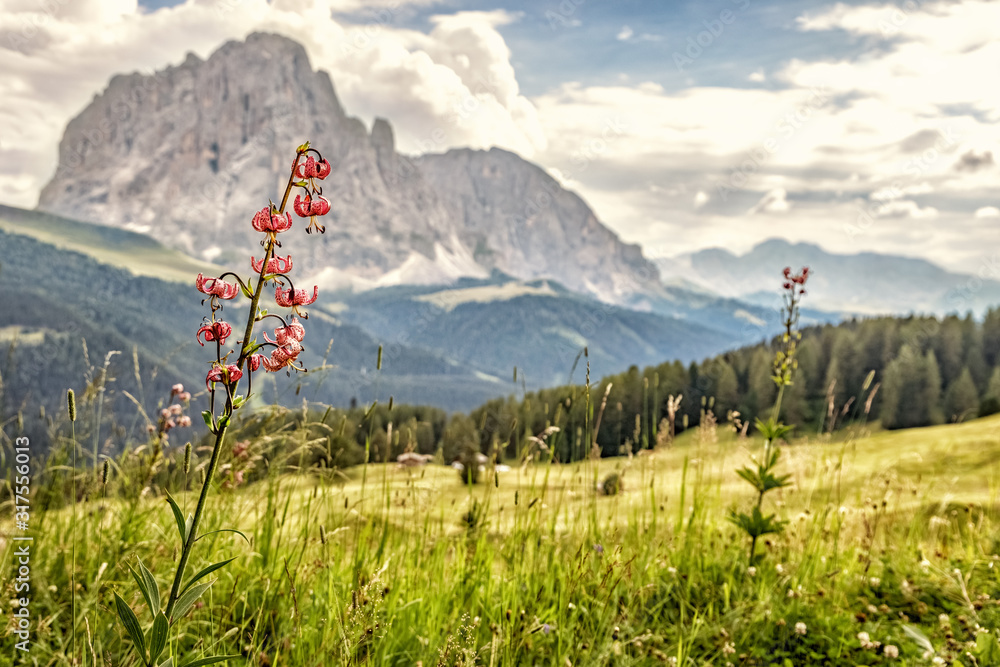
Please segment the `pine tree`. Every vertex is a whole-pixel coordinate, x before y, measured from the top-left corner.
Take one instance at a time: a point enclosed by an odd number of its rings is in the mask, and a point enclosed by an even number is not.
[[[904,345],[896,359],[891,362],[886,370],[882,387],[883,396],[881,416],[883,425],[887,428],[908,428],[933,424],[941,422],[940,393],[940,374],[935,356],[932,350],[923,356],[910,345]]]
[[[962,369],[961,373],[949,386],[944,396],[945,415],[948,422],[959,422],[971,415],[975,414],[979,406],[979,397],[970,371],[967,367]]]
[[[987,385],[979,410],[979,416],[986,416],[1000,412],[1000,367],[993,368],[993,370]]]
[[[997,366],[1000,359],[1000,309],[996,308],[992,308],[987,313],[984,320],[982,331],[982,336],[983,352],[986,362],[990,367]]]

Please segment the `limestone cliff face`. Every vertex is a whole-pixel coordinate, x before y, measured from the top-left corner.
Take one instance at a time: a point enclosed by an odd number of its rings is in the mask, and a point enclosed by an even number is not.
[[[324,236],[293,244],[296,267],[330,281],[349,280],[361,284],[446,282],[462,275],[486,275],[493,267],[522,279],[553,278],[572,288],[614,302],[656,287],[658,274],[637,247],[623,244],[576,195],[564,190],[540,168],[506,151],[453,150],[445,154],[410,158],[397,154],[390,123],[377,118],[369,134],[360,120],[346,116],[327,73],[313,71],[302,45],[274,34],[252,34],[243,42],[227,42],[204,62],[192,54],[180,65],[151,75],[118,75],[67,127],[60,145],[59,169],[41,193],[38,209],[74,218],[142,231],[191,254],[237,267],[259,246],[248,220],[270,199],[280,198],[293,148],[308,137],[334,168],[323,187],[332,205]]]

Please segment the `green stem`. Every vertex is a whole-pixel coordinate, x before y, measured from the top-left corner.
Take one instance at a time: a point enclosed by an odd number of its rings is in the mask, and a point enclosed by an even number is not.
[[[222,415],[218,421],[215,443],[189,531],[185,539],[170,593],[165,614],[169,620],[181,591],[181,585],[188,560],[194,544],[197,539],[198,528],[206,503],[209,489],[216,470],[223,442],[234,411],[233,400],[239,382],[236,381],[227,386],[227,401]],[[265,282],[267,266],[274,253],[275,241],[272,235],[267,244],[266,251],[251,302],[240,355],[237,366],[242,371],[252,349],[251,339],[257,318],[259,302]],[[283,214],[292,188],[295,182],[295,169],[304,151],[298,151],[279,209],[279,214]]]
[[[169,620],[180,593],[180,588],[187,562],[194,544],[197,538],[197,530],[206,502],[211,481],[217,466],[222,443],[228,428],[228,423],[231,412],[227,405],[218,433],[216,441],[209,464],[206,470],[205,478],[189,531],[184,543],[172,586],[165,614]]]

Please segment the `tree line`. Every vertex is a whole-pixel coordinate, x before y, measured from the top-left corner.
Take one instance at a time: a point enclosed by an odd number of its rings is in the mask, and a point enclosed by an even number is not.
[[[939,318],[922,316],[865,318],[803,329],[794,383],[786,389],[780,419],[797,426],[797,434],[826,432],[856,420],[880,420],[884,428],[895,429],[955,422],[1000,411],[1000,309],[991,309],[981,323],[970,315]],[[572,461],[588,455],[596,448],[605,457],[650,448],[685,429],[696,427],[706,418],[720,422],[732,417],[745,424],[766,415],[777,398],[772,366],[779,338],[687,365],[676,361],[608,376],[592,386],[564,386],[491,401],[467,415],[453,416],[446,426],[443,443],[447,451],[460,447],[454,438],[474,438],[484,454],[501,449],[501,457],[512,458],[544,444],[559,461]],[[542,444],[532,438],[554,425],[560,429]]]

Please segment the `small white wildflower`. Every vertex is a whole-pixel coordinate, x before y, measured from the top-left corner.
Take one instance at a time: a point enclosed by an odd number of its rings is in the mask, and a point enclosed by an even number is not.
[[[725,655],[730,655],[735,653],[736,651],[734,644],[731,642],[727,642],[724,646],[722,650]]]
[[[856,638],[863,644],[870,643],[870,635],[866,632],[861,632],[857,633]]]
[[[898,658],[899,654],[899,650],[897,646],[893,645],[886,645],[884,649],[884,654],[888,659],[894,659]]]
[[[950,617],[946,614],[943,613],[939,615],[938,619],[941,624],[946,624],[950,622]]]
[[[787,593],[787,597],[790,598],[796,597],[795,596],[795,591],[791,589],[788,589]]]
[[[881,581],[879,577],[871,577],[869,580],[870,585],[873,587],[877,587],[880,585]]]
[[[757,568],[754,566],[749,566],[747,570],[747,574],[751,577],[755,576],[757,572]]]
[[[925,559],[921,561],[920,566],[925,572],[930,568],[931,564],[929,560]]]
[[[937,665],[944,665],[947,663],[946,662],[943,658],[939,656],[935,656],[932,661],[932,664]]]
[[[775,568],[777,573],[780,574],[784,574],[785,570],[782,564],[778,563]]]
[[[803,636],[807,634],[807,625],[803,622],[796,622],[794,629],[795,633]]]
[[[671,566],[667,568],[667,572],[672,575],[676,575],[677,573],[677,568]]]
[[[848,513],[848,509],[844,506],[841,506],[839,509],[839,513],[842,515],[846,515]]]

